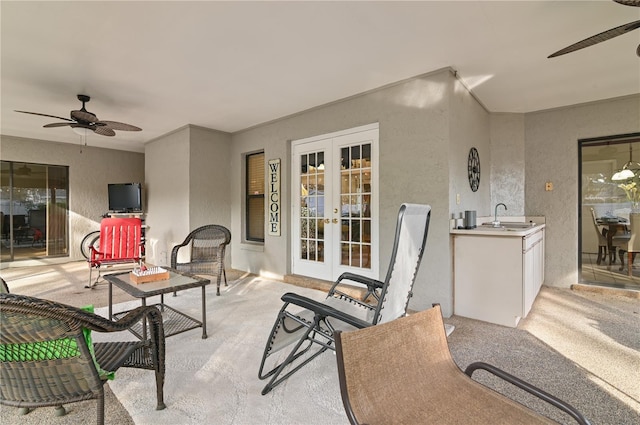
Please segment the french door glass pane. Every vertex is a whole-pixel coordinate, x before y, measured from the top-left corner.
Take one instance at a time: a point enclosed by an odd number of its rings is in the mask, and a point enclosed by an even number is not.
[[[325,204],[324,181],[324,152],[314,152],[301,155],[300,160],[301,167],[300,172],[300,230],[301,246],[300,257],[307,260],[319,262],[324,262],[324,230]]]
[[[341,264],[354,267],[371,268],[371,214],[370,210],[371,200],[371,143],[342,147],[341,152],[340,205],[341,211]]]

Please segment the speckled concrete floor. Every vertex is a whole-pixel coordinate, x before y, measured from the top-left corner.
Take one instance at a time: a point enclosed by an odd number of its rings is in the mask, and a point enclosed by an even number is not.
[[[605,291],[576,291],[544,287],[537,299],[531,312],[516,328],[509,328],[456,316],[446,319],[447,323],[455,324],[456,329],[449,339],[451,352],[458,365],[463,368],[473,361],[485,361],[508,371],[564,399],[581,410],[594,425],[635,424],[640,416],[640,303],[638,298],[627,297]],[[26,269],[5,269],[0,272],[14,292],[53,299],[75,305],[94,304],[98,307],[106,305],[107,284],[90,291],[83,288],[87,272],[83,262],[56,266],[40,266]],[[53,408],[40,408],[24,416],[17,416],[17,409],[4,406],[0,407],[0,422],[6,424],[81,424],[95,422],[96,407],[95,400],[68,405],[69,414],[61,418],[55,417]],[[564,423],[572,423],[540,403],[481,373],[474,378]],[[131,417],[106,386],[106,424],[132,424]],[[120,291],[113,291],[117,302],[131,300],[128,296]],[[237,278],[232,271],[229,280]]]

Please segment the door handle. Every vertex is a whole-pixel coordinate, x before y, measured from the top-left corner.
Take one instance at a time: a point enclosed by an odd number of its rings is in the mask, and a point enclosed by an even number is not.
[[[329,224],[330,223],[330,219],[328,218],[327,217],[324,221],[324,223]]]
[[[339,223],[338,222],[338,219],[336,218],[335,218],[331,221],[335,224]]]

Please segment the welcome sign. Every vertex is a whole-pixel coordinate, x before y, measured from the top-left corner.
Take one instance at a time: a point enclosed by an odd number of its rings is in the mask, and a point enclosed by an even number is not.
[[[273,159],[268,161],[268,170],[269,176],[268,180],[269,188],[268,213],[269,217],[268,226],[268,234],[271,236],[280,236],[280,223],[281,219],[280,208],[281,208],[280,201],[280,173],[281,159]]]

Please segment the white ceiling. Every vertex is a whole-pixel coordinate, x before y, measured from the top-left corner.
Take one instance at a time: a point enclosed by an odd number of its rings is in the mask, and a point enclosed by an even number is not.
[[[120,121],[144,128],[142,132],[118,132],[115,137],[88,135],[87,144],[143,152],[145,142],[188,124],[233,132],[444,67],[452,67],[490,112],[528,112],[640,93],[640,59],[635,52],[640,40],[639,30],[555,59],[546,56],[568,45],[607,29],[640,19],[640,9],[605,0],[592,1],[292,2],[13,2],[1,1],[1,134],[80,144],[80,137],[67,127],[41,128],[55,119],[17,113],[13,110],[25,110],[66,117],[81,106],[75,95],[82,93],[92,97],[86,108],[103,120]]]

